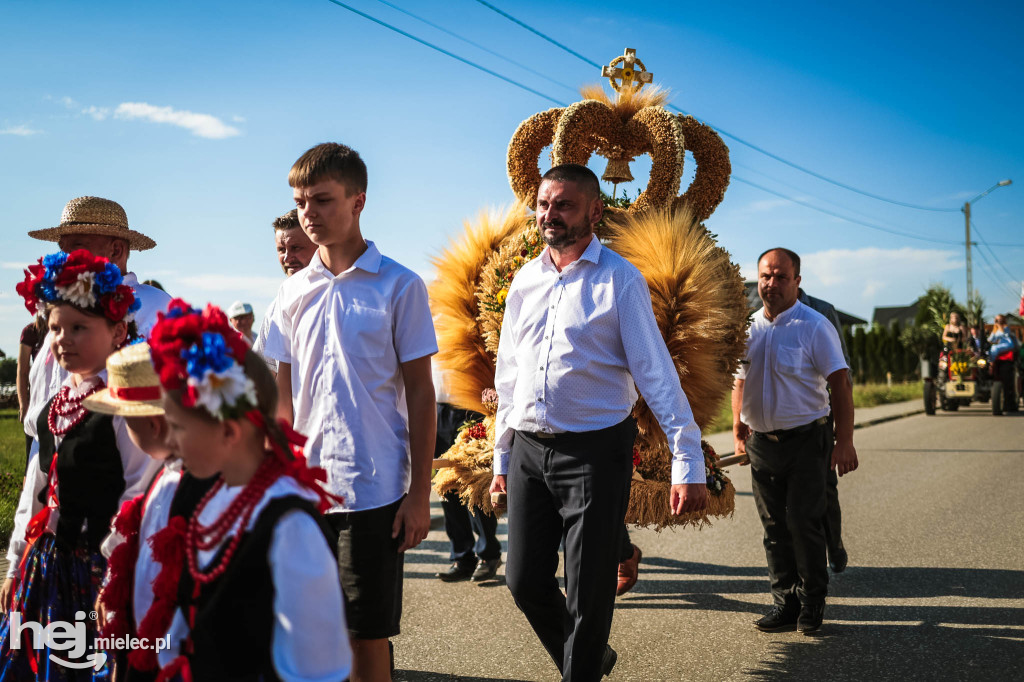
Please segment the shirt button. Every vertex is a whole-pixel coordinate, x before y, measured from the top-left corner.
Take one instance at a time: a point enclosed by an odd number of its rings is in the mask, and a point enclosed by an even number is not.
[[[540,403],[542,403],[544,402],[544,398],[543,397],[540,397],[536,400]]]

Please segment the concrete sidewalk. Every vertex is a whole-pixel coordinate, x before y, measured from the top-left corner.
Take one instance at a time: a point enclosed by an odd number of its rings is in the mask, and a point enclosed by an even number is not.
[[[854,420],[857,429],[917,414],[924,412],[923,395],[920,399],[865,408],[855,409]],[[735,449],[732,433],[728,431],[709,435],[704,437],[721,458],[733,454]]]

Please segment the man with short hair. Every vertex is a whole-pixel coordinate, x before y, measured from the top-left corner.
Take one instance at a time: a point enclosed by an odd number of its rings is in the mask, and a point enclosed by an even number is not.
[[[596,175],[584,166],[566,163],[545,173],[538,192],[537,225],[548,247],[519,271],[509,288],[497,357],[495,383],[499,401],[495,427],[494,470],[491,493],[508,492],[508,543],[506,581],[513,596],[565,680],[595,680],[610,673],[617,656],[607,643],[612,619],[624,519],[629,496],[636,425],[630,414],[640,391],[658,419],[673,454],[670,508],[677,515],[705,508],[707,493],[699,432],[653,312],[650,293],[643,275],[629,262],[601,244],[592,231],[605,212]],[[564,542],[565,595],[560,589],[555,573],[559,543]]]
[[[353,682],[390,680],[389,639],[400,633],[404,552],[418,545],[428,534],[430,477],[435,442],[436,410],[430,360],[437,347],[425,284],[414,272],[385,256],[361,234],[360,217],[366,202],[367,171],[358,153],[344,145],[328,143],[311,148],[296,161],[288,175],[301,227],[318,248],[309,265],[281,284],[265,353],[278,362],[279,415],[308,437],[305,452],[310,465],[326,469],[328,491],[344,500],[326,513],[326,519],[337,534],[337,553],[353,656]]]
[[[252,306],[248,303],[240,301],[233,302],[226,312],[230,325],[237,331],[252,345],[254,339],[252,329],[254,322],[254,312]]]
[[[774,604],[774,610],[754,623],[762,631],[798,630],[809,635],[821,628],[828,581],[824,528],[826,469],[832,465],[840,476],[856,469],[858,464],[853,441],[853,412],[852,389],[837,332],[826,318],[798,300],[800,261],[798,254],[780,247],[766,250],[758,259],[758,292],[765,307],[753,315],[746,351],[736,378],[732,399],[736,452],[749,455],[755,503],[764,528],[764,539]],[[835,423],[834,439],[829,425],[830,397]]]
[[[302,229],[297,216],[297,209],[293,209],[272,221],[275,232],[275,243],[279,262],[286,275],[291,276],[308,265],[317,249],[316,245],[312,242]]]
[[[286,276],[290,277],[307,266],[318,248],[312,243],[300,226],[296,209],[292,209],[283,215],[275,219],[272,224],[275,232],[275,244],[279,263]],[[261,356],[275,375],[277,371],[277,361],[265,356],[264,351],[276,311],[276,298],[266,310],[259,332],[253,344],[253,350]]]
[[[147,236],[129,228],[125,211],[117,202],[97,197],[85,196],[70,200],[64,208],[60,224],[56,227],[27,232],[28,236],[44,241],[56,242],[66,254],[78,249],[85,249],[95,256],[107,258],[121,270],[124,284],[132,288],[141,307],[134,317],[139,336],[146,337],[157,320],[157,313],[166,311],[171,298],[167,293],[159,289],[140,283],[136,274],[128,270],[127,264],[130,250],[149,250],[156,246],[156,242]],[[38,439],[36,421],[43,408],[58,391],[68,375],[55,359],[50,349],[52,336],[48,334],[41,349],[31,366],[29,375],[30,403],[23,422],[26,434]]]

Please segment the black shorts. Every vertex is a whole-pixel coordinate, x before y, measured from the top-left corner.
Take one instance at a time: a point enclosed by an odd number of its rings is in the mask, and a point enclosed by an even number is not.
[[[403,497],[391,504],[373,509],[351,512],[328,513],[326,519],[337,536],[336,550],[344,602],[345,615],[350,636],[355,639],[376,639],[389,638],[399,634],[402,605],[404,554],[397,551],[403,536],[391,539],[392,525]]]

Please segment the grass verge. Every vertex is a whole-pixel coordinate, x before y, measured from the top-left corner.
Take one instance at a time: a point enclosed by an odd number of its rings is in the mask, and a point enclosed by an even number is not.
[[[890,387],[885,384],[872,384],[854,385],[853,390],[854,408],[865,408],[917,399],[922,397],[922,388],[920,382],[894,384]],[[711,434],[732,430],[732,416],[730,400],[730,393],[725,399],[720,407],[719,414],[705,432]]]
[[[18,420],[17,409],[0,409],[0,547],[6,548],[13,528],[13,519],[23,482],[25,463],[25,438],[22,424]]]

